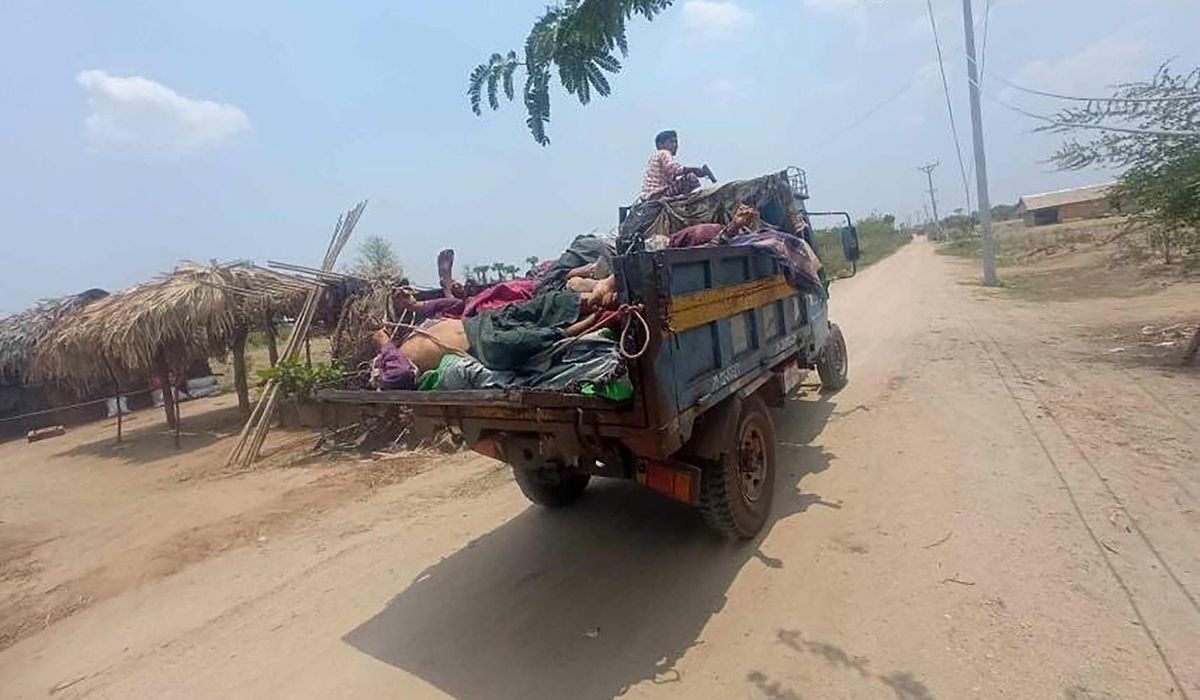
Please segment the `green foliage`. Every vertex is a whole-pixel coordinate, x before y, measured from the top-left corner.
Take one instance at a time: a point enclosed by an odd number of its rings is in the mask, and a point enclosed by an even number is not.
[[[857,264],[860,269],[881,260],[912,240],[911,231],[895,229],[895,217],[889,214],[881,216],[874,215],[858,220],[856,224],[859,239],[861,256]],[[822,264],[827,275],[832,278],[851,275],[852,266],[844,257],[841,244],[842,226],[814,230],[814,237]]]
[[[282,360],[275,366],[257,371],[258,385],[260,386],[272,380],[278,380],[281,388],[287,395],[310,396],[314,389],[342,378],[345,373],[338,367],[325,363],[315,363],[310,367],[301,360]]]
[[[370,235],[363,240],[359,247],[358,254],[351,268],[351,272],[357,276],[369,279],[393,279],[403,276],[403,268],[390,242],[381,236],[377,235]]]
[[[466,266],[468,281],[480,284],[489,284],[516,278],[521,271],[519,266],[502,262],[495,262],[489,265]]]
[[[978,223],[978,215],[974,213],[970,216],[960,213],[955,213],[942,219],[942,226],[948,233],[952,239],[957,232],[971,232]]]
[[[1040,129],[1058,133],[1084,132],[1093,135],[1087,142],[1071,137],[1050,159],[1061,169],[1074,170],[1098,166],[1113,167],[1124,170],[1111,196],[1132,214],[1130,225],[1145,225],[1150,244],[1159,251],[1165,262],[1170,262],[1174,251],[1185,250],[1200,254],[1200,67],[1186,74],[1175,73],[1164,63],[1149,80],[1116,85],[1111,98],[1091,101],[1081,108],[1064,110],[1054,117],[1057,123]],[[1095,127],[1122,129],[1097,131]]]
[[[559,5],[548,7],[533,25],[525,41],[523,61],[513,49],[504,54],[493,53],[486,62],[480,64],[470,73],[467,94],[472,111],[479,116],[485,91],[490,109],[495,110],[500,106],[499,94],[502,88],[506,100],[515,100],[514,75],[518,68],[524,68],[525,78],[522,99],[527,113],[526,124],[536,142],[544,146],[551,142],[545,130],[550,118],[550,82],[555,68],[562,87],[585,105],[589,103],[593,92],[602,97],[611,94],[611,85],[606,75],[619,72],[622,64],[615,54],[627,56],[626,21],[638,14],[649,21],[673,4],[674,0],[566,0]]]
[[[998,204],[991,207],[992,221],[1004,221],[1017,218],[1018,205],[1014,204]]]

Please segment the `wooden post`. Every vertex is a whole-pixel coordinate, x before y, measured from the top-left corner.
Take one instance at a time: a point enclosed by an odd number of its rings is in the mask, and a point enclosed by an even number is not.
[[[123,432],[123,413],[121,409],[121,391],[119,381],[109,362],[105,358],[103,361],[106,368],[113,383],[117,414],[117,438],[116,440],[118,444],[122,442]]]
[[[265,311],[264,314],[263,328],[269,357],[270,366],[273,367],[278,364],[279,356],[277,341],[277,329],[272,315],[269,311]]]
[[[168,428],[177,429],[177,413],[175,406],[174,388],[170,381],[170,369],[163,352],[160,348],[156,361],[159,381],[162,388],[163,404]]]
[[[121,403],[121,390],[119,381],[110,366],[109,371],[113,381],[117,416],[117,443],[121,443],[123,436],[123,413]]]
[[[250,404],[245,353],[248,330],[245,326],[240,326],[234,329],[231,340],[231,349],[235,389],[237,394],[239,410],[244,416],[249,414]]]
[[[304,341],[306,364],[307,367],[311,368],[312,364],[311,355],[311,351],[310,342],[307,336]]]

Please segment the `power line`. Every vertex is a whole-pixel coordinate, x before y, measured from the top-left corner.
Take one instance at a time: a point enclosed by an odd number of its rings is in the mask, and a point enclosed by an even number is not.
[[[989,73],[988,76],[992,77],[1017,90],[1036,95],[1070,101],[1089,102],[1102,102],[1157,103],[1187,101],[1200,101],[1200,93],[1186,96],[1157,97],[1151,98],[1132,97],[1128,98],[1112,97],[1083,97],[1063,94],[1021,86],[1001,76]]]
[[[898,99],[910,90],[916,82],[917,75],[914,75],[905,85],[898,90],[870,108],[859,117],[846,126],[840,129],[818,143],[818,147],[828,145],[850,131],[860,126],[881,109]]]
[[[937,54],[940,73],[944,91],[951,129],[956,151],[962,182],[966,196],[967,211],[971,211],[971,194],[961,149],[946,76],[940,39],[938,33],[931,0],[926,0],[928,12]]]
[[[1088,124],[1064,122],[1053,117],[1036,113],[1012,104],[981,90],[981,93],[991,101],[1012,111],[1053,126],[1072,128],[1107,131],[1132,134],[1171,137],[1200,137],[1200,131],[1182,131],[1136,128],[1097,124]],[[979,87],[978,82],[974,82],[975,87]]]
[[[917,72],[899,89],[868,109],[861,115],[845,126],[823,139],[817,141],[815,152],[828,145],[842,136],[860,126],[881,109],[895,101],[908,92],[916,84],[921,72]],[[948,50],[948,53],[960,54],[964,52],[960,45]]]
[[[980,83],[982,83],[984,75],[984,68],[986,64],[986,60],[988,41],[990,22],[990,13],[992,6],[996,0],[984,0],[985,4],[983,23],[983,32],[982,43],[979,60]]]

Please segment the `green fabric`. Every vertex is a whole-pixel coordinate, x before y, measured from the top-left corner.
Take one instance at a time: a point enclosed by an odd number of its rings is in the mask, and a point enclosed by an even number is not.
[[[624,401],[630,399],[633,395],[633,384],[627,377],[610,382],[598,384],[593,382],[585,382],[580,389],[580,393],[590,396],[595,396],[614,401]]]
[[[442,376],[443,372],[448,366],[454,362],[457,356],[453,354],[448,353],[443,355],[435,369],[428,371],[421,375],[417,389],[421,391],[426,391],[439,390],[442,385]]]
[[[581,299],[577,293],[567,291],[542,294],[529,301],[513,303],[496,309],[486,311],[464,320],[464,328],[472,354],[486,367],[493,370],[520,370],[526,368],[526,362],[565,337],[565,329],[578,319]]]

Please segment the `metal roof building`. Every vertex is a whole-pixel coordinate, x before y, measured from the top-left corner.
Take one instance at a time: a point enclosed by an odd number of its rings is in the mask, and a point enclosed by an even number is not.
[[[1034,226],[1052,224],[1081,219],[1098,218],[1116,213],[1117,208],[1109,195],[1114,183],[1108,183],[1022,196],[1018,202],[1018,211],[1027,226]]]

